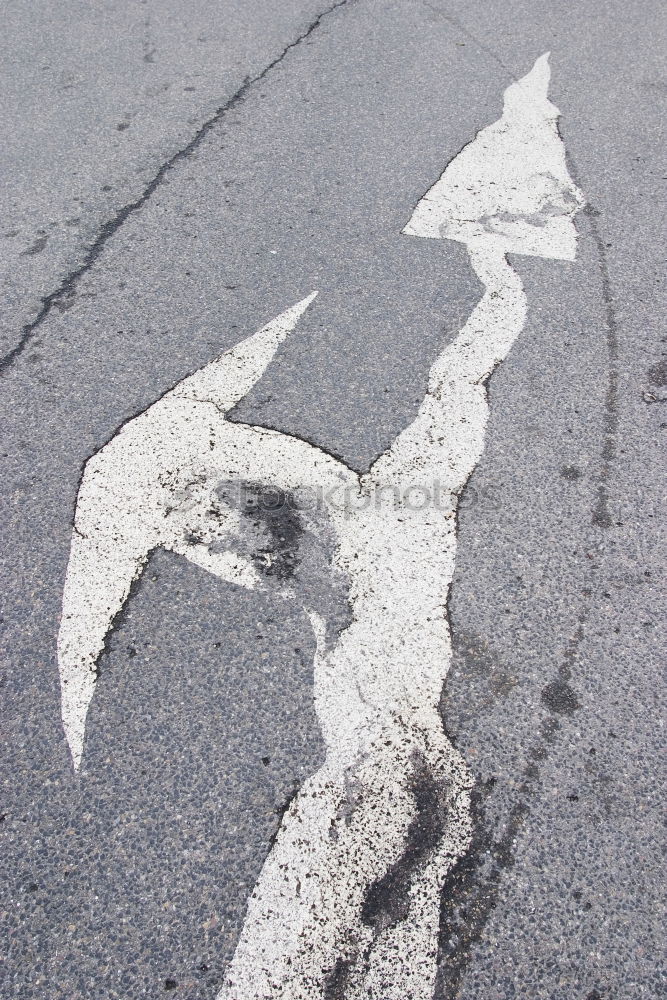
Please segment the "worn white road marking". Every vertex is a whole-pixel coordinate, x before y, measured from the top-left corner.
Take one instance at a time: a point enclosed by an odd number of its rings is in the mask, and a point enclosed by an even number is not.
[[[549,60],[543,55],[529,74],[506,90],[503,118],[477,134],[417,206],[404,233],[464,241],[486,292],[463,329],[432,366],[426,395],[415,419],[364,477],[300,439],[269,430],[227,422],[224,413],[250,389],[313,296],[178,386],[132,422],[88,462],[79,493],[59,642],[64,727],[77,768],[81,760],[86,714],[105,637],[151,551],[159,545],[177,552],[226,580],[248,587],[278,586],[286,598],[299,600],[308,612],[316,638],[315,703],[327,750],[325,765],[305,783],[288,811],[248,905],[246,921],[219,1000],[334,1000],[424,1000],[432,995],[436,968],[439,897],[445,875],[470,843],[469,772],[444,734],[437,706],[451,655],[445,605],[454,569],[456,500],[481,455],[488,412],[485,379],[506,356],[524,324],[526,303],[520,279],[505,258],[509,251],[573,260],[577,240],[572,218],[584,200],[567,173],[563,147],[556,128],[558,111],[548,100]],[[326,504],[321,514],[336,540],[330,573],[346,581],[352,620],[334,636],[308,592],[298,593],[290,572],[277,573],[277,556],[265,547],[266,565],[257,560],[248,516],[219,487],[220,481],[286,490],[346,487],[349,504]],[[430,502],[414,503],[413,498],[427,490]],[[436,482],[442,502],[433,503]]]
[[[550,73],[548,56],[546,52],[536,62],[530,73],[506,89],[504,96],[504,107],[501,119],[480,132],[472,143],[462,150],[418,205],[404,232],[410,236],[443,237],[505,253],[513,252],[573,261],[576,251],[576,234],[571,217],[584,203],[583,196],[571,180],[566,163],[564,147],[557,130],[558,109],[549,101],[547,95]]]
[[[86,716],[96,680],[96,666],[108,632],[152,550],[160,546],[178,552],[225,580],[251,588],[258,582],[252,563],[231,551],[210,551],[238,526],[240,515],[221,504],[214,492],[222,468],[231,476],[249,474],[255,452],[272,457],[264,471],[270,479],[275,465],[288,467],[290,461],[298,463],[308,446],[270,431],[227,422],[224,416],[248,391],[263,373],[281,342],[317,293],[313,293],[260,331],[176,386],[141,415],[125,424],[117,436],[87,462],[78,497],[58,642],[64,728],[76,769],[82,758]],[[325,475],[328,458],[318,455],[311,463],[313,476]],[[203,544],[191,545],[185,540],[200,529]]]

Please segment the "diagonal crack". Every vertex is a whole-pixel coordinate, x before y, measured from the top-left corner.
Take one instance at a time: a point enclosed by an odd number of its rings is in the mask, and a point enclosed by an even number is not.
[[[82,263],[65,276],[57,288],[41,300],[41,307],[33,320],[23,326],[19,342],[0,361],[0,375],[4,374],[21,355],[42,323],[49,315],[55,306],[73,294],[79,281],[94,265],[102,254],[107,244],[130,216],[141,209],[161,185],[169,172],[180,162],[187,159],[201,144],[210,131],[223,119],[226,114],[243,101],[254,86],[264,80],[268,74],[282,62],[289,52],[301,44],[318,29],[325,18],[355,0],[337,0],[313,19],[303,31],[254,77],[246,77],[239,89],[206,120],[186,145],[180,149],[162,164],[137,199],[125,205],[110,219],[103,223],[96,237],[85,251]]]

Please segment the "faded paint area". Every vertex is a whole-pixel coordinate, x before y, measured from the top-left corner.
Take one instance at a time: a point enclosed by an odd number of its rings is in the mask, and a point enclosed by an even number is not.
[[[326,761],[292,800],[249,902],[245,923],[219,1000],[309,1000],[313,997],[384,1000],[424,1000],[434,992],[441,890],[449,871],[471,844],[470,774],[445,734],[438,706],[451,655],[446,602],[455,566],[457,499],[481,456],[489,413],[485,381],[507,355],[525,322],[526,299],[519,277],[505,259],[510,251],[572,260],[577,242],[572,217],[584,200],[567,174],[555,107],[548,100],[549,61],[544,55],[526,77],[506,90],[503,116],[462,151],[416,208],[404,232],[411,235],[464,241],[486,292],[458,336],[433,363],[425,397],[414,420],[363,477],[316,447],[288,434],[228,421],[225,415],[255,384],[315,293],[179,385],[133,421],[87,463],[79,495],[59,641],[64,726],[76,767],[81,762],[87,709],[94,690],[96,663],[108,632],[153,548],[168,548],[231,583],[252,589],[274,587],[307,610],[316,640],[314,701],[326,748]],[[295,502],[303,493],[322,497],[313,510]]]

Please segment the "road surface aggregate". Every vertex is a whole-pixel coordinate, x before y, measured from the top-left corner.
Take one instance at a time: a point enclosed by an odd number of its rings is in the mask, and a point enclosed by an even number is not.
[[[4,956],[0,992],[8,1000],[106,1000],[163,997],[215,1000],[239,938],[248,900],[290,801],[326,755],[313,704],[314,634],[306,614],[275,591],[249,593],[161,550],[154,553],[108,638],[88,719],[83,766],[74,774],[61,723],[56,643],[77,492],[86,460],[167,390],[316,289],[320,292],[259,382],[234,409],[231,419],[297,435],[364,472],[416,415],[433,361],[463,326],[483,292],[462,244],[400,235],[416,204],[460,150],[502,113],[502,92],[548,50],[569,170],[588,202],[577,218],[576,262],[512,255],[528,301],[527,322],[509,357],[489,379],[490,417],[483,454],[459,501],[457,567],[448,601],[454,656],[440,704],[447,733],[474,775],[472,846],[448,874],[442,897],[436,1000],[656,1000],[667,992],[660,798],[664,788],[664,595],[661,437],[665,434],[664,237],[664,11],[654,3],[443,0],[290,0],[281,4],[205,0],[56,6],[19,0],[6,11],[1,349],[2,575],[2,794],[0,824]]]

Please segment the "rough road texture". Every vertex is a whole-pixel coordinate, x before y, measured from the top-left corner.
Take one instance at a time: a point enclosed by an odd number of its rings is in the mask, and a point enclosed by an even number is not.
[[[652,4],[490,4],[359,0],[331,13],[238,101],[138,210],[128,215],[2,375],[4,749],[1,863],[5,869],[8,960],[1,993],[11,998],[215,997],[238,936],[246,903],[287,802],[323,759],[311,698],[313,646],[307,621],[271,595],[251,600],[169,555],[156,556],[112,637],[89,722],[90,768],[73,778],[59,718],[55,644],[74,503],[83,462],[131,415],[144,409],[170,386],[316,287],[331,312],[302,326],[274,370],[243,404],[243,416],[308,437],[363,471],[412,418],[442,340],[459,330],[481,293],[461,247],[399,237],[403,220],[449,160],[484,125],[498,119],[503,88],[549,48],[571,171],[592,207],[579,221],[579,260],[573,265],[515,258],[530,303],[527,326],[509,362],[490,381],[491,416],[485,453],[464,497],[456,578],[450,601],[457,657],[441,704],[449,732],[477,778],[477,839],[465,863],[451,877],[442,910],[439,998],[652,999],[664,992],[657,826],[659,786],[659,435],[664,432],[664,345],[661,341],[660,103],[664,90],[658,14]],[[138,123],[124,130],[126,100],[107,88],[109,130],[121,140],[139,132],[137,185],[118,148],[94,153],[119,200],[83,208],[84,234],[50,262],[40,247],[56,180],[67,198],[81,197],[69,179],[86,146],[58,123],[41,175],[26,186],[46,191],[39,209],[12,184],[24,242],[9,266],[6,343],[11,352],[47,297],[81,266],[106,223],[139,198],[155,175],[250,78],[259,76],[325,9],[290,3],[263,11],[251,33],[229,21],[203,73],[208,92],[168,139],[143,95]],[[87,30],[77,18],[65,29],[100,72],[99,39],[106,38],[128,64],[151,68],[138,35]],[[40,35],[27,19],[27,34],[52,48],[53,64],[74,73],[48,24]],[[195,39],[170,64],[195,68]],[[100,118],[100,97],[86,77],[80,86]],[[212,66],[229,75],[219,89],[210,85]],[[16,112],[14,131],[31,119],[29,105]],[[184,38],[165,16],[166,40]]]

